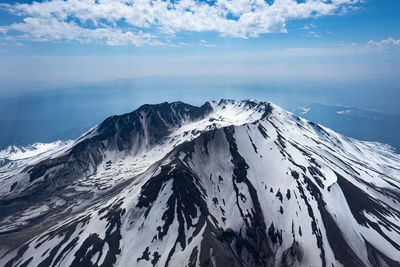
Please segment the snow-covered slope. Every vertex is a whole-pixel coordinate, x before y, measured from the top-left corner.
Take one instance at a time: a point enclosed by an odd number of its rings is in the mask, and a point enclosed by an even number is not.
[[[25,146],[20,146],[12,145],[3,150],[0,150],[0,159],[17,160],[31,158],[38,155],[59,148],[69,143],[71,141],[63,141],[59,140],[54,142],[48,143],[35,143],[31,145]]]
[[[10,146],[3,150],[0,150],[0,195],[4,196],[3,195],[10,189],[9,184],[5,178],[11,176],[16,173],[20,172],[22,168],[28,165],[32,165],[38,162],[47,157],[56,151],[60,150],[68,145],[72,141],[68,140],[64,141],[59,140],[54,142],[48,143],[35,143],[31,145],[25,146],[18,146],[14,145]]]
[[[400,157],[384,145],[357,141],[300,118],[270,103],[251,100],[241,101],[220,100],[195,107],[180,102],[143,106],[131,113],[109,118],[69,145],[50,154],[40,160],[2,177],[2,184],[0,214],[0,265],[15,266],[293,266],[400,266]]]

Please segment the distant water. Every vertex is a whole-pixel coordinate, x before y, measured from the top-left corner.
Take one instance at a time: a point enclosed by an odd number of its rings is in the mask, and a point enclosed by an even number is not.
[[[111,115],[129,112],[146,103],[170,102],[179,100],[199,106],[206,101],[224,98],[233,99],[246,99],[251,98],[270,101],[301,116],[322,124],[344,134],[363,140],[384,142],[393,146],[400,152],[400,107],[396,90],[389,86],[385,87],[378,80],[362,83],[327,83],[311,81],[294,82],[276,81],[267,81],[260,79],[245,79],[238,77],[150,77],[128,80],[120,80],[97,83],[67,83],[54,85],[44,84],[32,91],[12,96],[0,95],[0,148],[13,144],[24,145],[36,142],[49,142],[54,140],[75,138],[94,125]],[[309,110],[304,113],[304,108]]]
[[[338,132],[357,139],[368,141],[376,141],[388,144],[395,148],[398,153],[400,152],[400,115],[395,113],[387,113],[361,109],[312,103],[299,108],[295,108],[291,109],[292,112],[307,119],[321,124],[333,129]]]

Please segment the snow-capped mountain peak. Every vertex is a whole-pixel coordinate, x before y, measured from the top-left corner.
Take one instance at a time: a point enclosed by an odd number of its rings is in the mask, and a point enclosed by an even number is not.
[[[399,266],[400,253],[400,156],[380,144],[357,141],[298,117],[269,102],[221,100],[209,102],[197,107],[180,102],[145,105],[130,113],[110,117],[74,142],[32,165],[21,167],[17,173],[3,174],[1,198],[0,234],[5,241],[0,247],[0,262],[12,266],[128,266],[342,266]]]

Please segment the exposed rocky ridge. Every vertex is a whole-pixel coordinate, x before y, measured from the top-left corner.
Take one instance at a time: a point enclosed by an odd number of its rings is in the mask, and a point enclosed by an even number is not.
[[[32,166],[29,166],[22,171],[29,175],[29,183],[41,178],[42,180],[34,186],[27,188],[22,188],[24,192],[16,195],[19,197],[29,195],[39,190],[46,190],[49,186],[51,190],[65,185],[80,177],[94,173],[99,165],[105,158],[107,153],[111,152],[124,154],[128,154],[134,156],[141,152],[145,152],[154,146],[163,142],[173,130],[182,126],[187,121],[195,121],[204,117],[212,111],[210,103],[207,103],[200,107],[193,106],[181,102],[165,103],[154,105],[144,105],[132,112],[123,115],[110,117],[78,139],[72,147],[65,152],[55,157],[46,159]],[[13,199],[12,189],[7,199]]]

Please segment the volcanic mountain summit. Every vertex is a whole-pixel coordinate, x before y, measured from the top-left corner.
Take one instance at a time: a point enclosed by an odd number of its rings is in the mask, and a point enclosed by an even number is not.
[[[73,142],[65,143],[49,151],[15,159],[5,157],[0,166],[0,266],[362,266],[400,266],[400,156],[383,144],[358,141],[296,116],[269,102],[221,100],[197,107],[180,102],[145,105],[130,113],[110,117]]]

